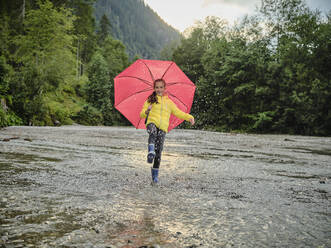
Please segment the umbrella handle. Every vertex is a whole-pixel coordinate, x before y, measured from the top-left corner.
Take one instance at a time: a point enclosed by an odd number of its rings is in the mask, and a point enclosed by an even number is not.
[[[146,125],[150,111],[152,107],[152,105],[149,105],[148,110],[149,110],[146,116],[145,121],[145,125]]]
[[[146,125],[148,118],[150,112],[149,111],[145,119],[145,125]]]

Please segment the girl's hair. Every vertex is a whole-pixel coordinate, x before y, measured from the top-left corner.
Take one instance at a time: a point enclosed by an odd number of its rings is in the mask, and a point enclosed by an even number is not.
[[[155,90],[154,91],[148,98],[148,102],[151,104],[156,103],[158,103]],[[153,88],[155,89],[156,82],[163,82],[164,87],[165,85],[165,81],[162,79],[157,79],[154,81],[154,85]]]

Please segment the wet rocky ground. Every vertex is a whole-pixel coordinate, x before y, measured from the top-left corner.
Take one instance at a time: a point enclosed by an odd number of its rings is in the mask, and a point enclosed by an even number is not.
[[[63,126],[59,127],[10,127],[0,130],[0,247],[182,247],[331,247],[331,138],[279,135],[255,135],[220,133],[191,130],[174,130],[167,134],[160,171],[160,182],[157,187],[150,184],[150,165],[146,163],[147,131],[126,127],[103,127]]]

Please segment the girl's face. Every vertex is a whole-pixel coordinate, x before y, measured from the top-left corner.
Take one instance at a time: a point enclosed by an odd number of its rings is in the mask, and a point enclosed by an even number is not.
[[[160,81],[157,81],[154,86],[154,89],[157,95],[162,96],[163,96],[164,90],[165,92],[165,87],[164,82]]]

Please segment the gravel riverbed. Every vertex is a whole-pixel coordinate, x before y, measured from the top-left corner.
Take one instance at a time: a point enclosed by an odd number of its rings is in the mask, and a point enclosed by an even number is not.
[[[0,247],[114,247],[188,247],[331,247],[331,138],[302,136],[237,134],[175,129],[166,135],[159,176],[161,182],[156,186],[151,186],[150,165],[146,163],[147,141],[147,132],[129,127],[90,127],[73,125],[58,127],[8,127],[0,130]]]

